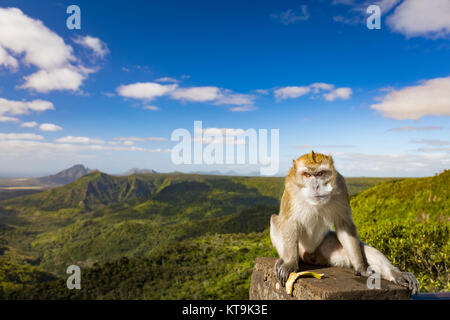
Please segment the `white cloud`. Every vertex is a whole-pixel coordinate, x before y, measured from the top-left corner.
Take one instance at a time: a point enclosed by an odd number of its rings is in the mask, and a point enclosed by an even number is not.
[[[309,86],[314,93],[318,93],[320,90],[324,90],[326,91],[334,89],[335,86],[331,84],[323,83],[314,83]]]
[[[155,141],[167,141],[168,139],[169,138],[161,137],[118,137],[113,139],[116,141],[122,142],[129,141],[136,142]]]
[[[65,67],[67,68],[62,68],[50,70],[41,70],[28,76],[23,77],[27,81],[20,87],[22,88],[33,89],[39,92],[46,93],[55,90],[69,90],[76,91],[81,85],[83,81],[86,77],[86,74],[82,73],[77,69],[73,67]]]
[[[147,110],[156,111],[160,110],[160,108],[156,106],[152,105],[149,105],[142,107]]]
[[[409,37],[417,36],[436,37],[444,37],[450,35],[450,1],[446,0],[434,0],[430,1],[418,0],[406,0],[408,1],[403,1],[387,19],[388,24],[394,31],[399,32]]]
[[[19,63],[15,56],[21,60],[25,66],[33,66],[39,68],[36,72],[30,75],[24,76],[24,82],[20,87],[34,90],[40,92],[47,92],[55,90],[78,90],[83,81],[92,70],[83,67],[73,53],[73,48],[65,43],[63,39],[54,32],[45,26],[40,20],[34,19],[26,15],[19,8],[0,8],[0,64],[6,65],[12,68],[17,68]]]
[[[322,93],[324,98],[328,101],[333,101],[337,99],[342,99],[346,100],[350,97],[352,93],[352,89],[346,87],[334,89],[336,87],[332,84],[324,83],[313,83],[307,86],[288,86],[279,88],[274,90],[274,96],[278,101],[286,99],[293,99],[313,93],[315,94]]]
[[[371,5],[375,5],[379,7],[383,17],[387,15],[401,0],[376,0],[354,1],[344,1],[346,0],[338,1],[334,0],[333,5],[340,4],[351,6],[349,12],[348,10],[348,15],[344,16],[340,15],[334,16],[332,17],[333,21],[345,24],[351,25],[366,24],[366,20],[369,15],[366,10]]]
[[[140,152],[163,153],[171,152],[171,149],[163,149],[159,148],[155,149],[149,149],[132,146],[114,146],[91,144],[79,144],[59,143],[55,143],[39,141],[23,140],[24,139],[2,140],[0,138],[0,153],[2,154],[3,158],[7,156],[22,157],[26,155],[31,155],[35,156],[38,154],[44,154],[47,159],[49,155],[74,153],[79,156],[81,152],[86,151],[125,151]]]
[[[310,16],[306,5],[302,5],[301,8],[301,13],[296,13],[293,9],[289,9],[279,14],[271,14],[270,17],[276,19],[278,19],[282,24],[287,25],[295,23],[299,21],[304,21],[308,20]]]
[[[0,98],[0,122],[12,122],[17,123],[21,121],[16,116],[29,114],[33,112],[41,112],[54,109],[53,103],[43,100],[38,99],[31,101],[17,101]],[[22,127],[32,128],[37,126],[37,123],[33,121],[34,122],[25,122],[21,124],[21,128]]]
[[[154,82],[146,82],[142,83],[137,83],[119,86],[116,90],[119,95],[125,97],[139,99],[146,101],[152,100],[158,97],[166,97],[185,102],[210,102],[216,105],[226,105],[247,106],[249,112],[250,110],[249,106],[253,105],[255,97],[254,95],[233,93],[231,90],[213,86],[193,87],[180,87],[176,84],[165,85]]]
[[[380,111],[386,117],[399,120],[406,119],[417,120],[427,115],[442,116],[450,116],[450,77],[439,78],[423,81],[418,85],[407,87],[397,90],[393,90],[381,99],[380,103],[371,105],[371,108]]]
[[[4,48],[0,47],[0,66],[4,66],[11,69],[15,70],[18,66],[18,62],[15,58],[8,54],[8,53]]]
[[[0,133],[0,140],[43,140],[44,138],[43,136],[34,134],[26,133]]]
[[[424,144],[428,146],[445,146],[450,145],[450,141],[446,141],[435,139],[422,139],[418,140],[413,140],[410,142],[418,144]]]
[[[435,126],[416,126],[418,127],[410,126],[405,126],[401,127],[398,127],[389,129],[388,131],[404,132],[417,131],[422,131],[441,130],[442,128],[443,127]]]
[[[220,89],[216,87],[207,86],[205,87],[199,87],[181,88],[176,90],[171,93],[171,97],[177,100],[182,100],[194,102],[203,102],[212,101],[216,99],[220,96]]]
[[[234,107],[230,108],[230,111],[233,112],[246,112],[253,111],[257,109],[257,107],[253,105],[248,105],[246,106],[242,106]]]
[[[446,147],[447,148],[419,148],[418,150],[419,152],[430,153],[438,152],[439,153],[445,152],[449,154],[450,154],[450,148]]]
[[[286,86],[288,87],[283,87],[275,90],[274,93],[275,97],[279,100],[282,100],[290,98],[297,98],[304,95],[308,94],[311,90],[312,89],[308,86]]]
[[[53,140],[56,142],[61,143],[66,143],[85,144],[102,144],[106,143],[102,140],[100,139],[95,139],[87,137],[73,136],[67,136]]]
[[[247,145],[247,130],[240,128],[225,128],[209,127],[207,128],[195,128],[193,133],[201,134],[201,138],[193,137],[192,140],[194,142],[200,142],[203,144],[219,144],[223,143],[227,145]],[[216,136],[222,136],[222,139],[216,139]]]
[[[169,85],[163,85],[156,83],[148,82],[140,83],[136,83],[127,85],[123,85],[117,88],[117,93],[121,96],[131,98],[146,100],[148,101],[153,99],[167,94],[177,88],[177,84]]]
[[[29,128],[33,128],[37,126],[38,124],[37,122],[33,121],[31,122],[25,122],[21,123],[20,127],[21,126],[22,127]]]
[[[0,116],[5,115],[23,115],[28,114],[31,112],[41,112],[55,109],[52,103],[48,101],[43,100],[23,101],[18,101],[8,100],[0,97]]]
[[[435,150],[437,153],[391,154],[375,154],[353,153],[338,152],[332,153],[336,164],[336,168],[345,176],[382,176],[386,177],[415,176],[429,176],[448,168],[449,162],[449,155],[448,151],[442,150]]]
[[[357,16],[348,17],[340,16],[333,16],[333,21],[345,24],[351,25],[355,25],[362,22],[362,20],[361,16],[357,15]]]
[[[43,123],[45,124],[41,124],[39,127],[40,130],[43,131],[53,132],[62,130],[63,128],[54,124],[48,123]]]
[[[382,14],[386,14],[402,0],[368,0],[362,1],[344,0],[338,1],[340,0],[334,0],[332,5],[340,4],[347,5],[351,7],[351,12],[358,13],[361,15],[367,15],[366,9],[371,5],[376,5],[380,7]],[[355,17],[351,18],[352,19]]]
[[[352,93],[352,89],[350,88],[338,88],[328,93],[324,94],[324,98],[328,101],[333,101],[337,99],[340,99],[345,100],[349,99]]]
[[[73,41],[83,47],[91,49],[94,53],[96,55],[102,58],[108,54],[109,50],[105,42],[101,41],[99,38],[93,37],[88,35],[83,37],[80,36],[74,39]]]
[[[19,119],[15,117],[1,116],[0,117],[0,123],[12,122],[17,123],[15,122],[20,122],[20,120]]]
[[[145,151],[152,153],[168,153],[172,152],[172,149],[165,149],[158,148],[154,149],[146,149]]]
[[[383,14],[388,13],[391,9],[395,7],[401,0],[377,0],[379,1],[367,0],[364,7],[365,9],[370,5],[376,5],[380,7],[382,15]]]
[[[41,21],[30,18],[17,8],[0,8],[0,46],[7,48],[16,54],[24,54],[24,59],[27,63],[32,64],[40,68],[51,69],[61,67],[65,65],[70,61],[75,61],[72,48],[64,43],[63,39],[46,27]]]
[[[175,83],[180,82],[177,79],[169,77],[162,77],[157,79],[154,81],[159,82],[168,82]]]
[[[111,92],[101,92],[102,94],[110,98],[115,96],[115,94]]]
[[[215,104],[220,105],[236,105],[240,106],[245,105],[251,106],[254,102],[254,97],[253,95],[245,94],[235,94],[233,93],[229,90],[222,90],[220,94],[217,98],[215,102]]]
[[[367,15],[366,10],[369,5],[376,5],[380,7],[383,17],[386,17],[387,25],[395,32],[401,33],[408,37],[421,36],[433,38],[446,37],[450,35],[450,1],[446,0],[376,0],[357,1],[343,0],[335,0],[332,4],[345,4],[350,6],[349,16],[334,16],[332,20],[346,24],[352,24],[365,23]]]
[[[260,94],[264,95],[268,95],[270,94],[270,90],[268,89],[257,89],[255,90],[254,91],[254,92]]]

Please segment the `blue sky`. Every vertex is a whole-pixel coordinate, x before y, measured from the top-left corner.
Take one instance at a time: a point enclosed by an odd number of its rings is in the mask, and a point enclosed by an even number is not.
[[[353,1],[349,0],[311,1],[110,1],[4,1],[0,5],[0,160],[0,176],[22,176],[52,173],[78,163],[110,173],[120,173],[132,167],[151,168],[161,172],[231,170],[241,173],[259,171],[248,165],[220,166],[176,166],[170,162],[170,149],[176,144],[169,139],[174,129],[183,128],[193,131],[193,120],[201,120],[205,128],[280,129],[280,175],[284,175],[293,159],[311,150],[333,154],[338,169],[346,176],[428,176],[450,167],[449,117],[450,113],[450,6],[449,0],[438,0],[426,6],[419,0]],[[75,3],[81,8],[81,30],[69,30],[66,26],[66,7]],[[372,3],[381,7],[381,30],[368,30],[366,9]]]

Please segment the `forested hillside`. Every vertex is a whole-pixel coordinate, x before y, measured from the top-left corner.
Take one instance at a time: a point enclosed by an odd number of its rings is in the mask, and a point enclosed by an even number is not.
[[[142,299],[247,299],[253,261],[258,256],[275,256],[268,234],[269,216],[277,212],[283,188],[283,178],[232,177],[177,174],[142,174],[120,177],[93,172],[68,185],[31,195],[0,202],[0,298],[37,298]],[[449,265],[449,191],[450,175],[447,171],[435,177],[415,179],[348,178],[346,182],[352,195],[366,189],[352,198],[351,203],[361,238],[385,253],[392,262],[401,268],[416,273],[424,291],[450,290],[447,269]],[[65,283],[67,265],[78,264],[82,269],[82,289],[69,291]]]

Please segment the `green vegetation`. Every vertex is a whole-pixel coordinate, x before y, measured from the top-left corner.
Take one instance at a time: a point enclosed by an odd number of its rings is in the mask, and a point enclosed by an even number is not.
[[[283,178],[233,177],[179,174],[140,174],[117,178],[95,171],[66,186],[0,202],[0,298],[21,299],[247,299],[251,272],[254,260],[258,256],[276,256],[269,239],[268,226],[270,214],[277,213],[284,182]],[[361,238],[382,251],[399,268],[413,272],[420,282],[422,291],[448,291],[450,287],[448,275],[449,255],[449,189],[450,175],[448,170],[439,176],[417,179],[351,178],[346,180],[351,195],[362,192],[352,198],[351,203]],[[67,290],[65,268],[73,263],[82,267],[82,290]]]
[[[391,261],[395,265],[416,275],[421,285],[421,290],[430,292],[441,291],[450,291],[450,277],[449,273],[450,263],[450,230],[449,226],[450,218],[450,169],[434,177],[394,180],[379,184],[363,192],[351,200],[351,204],[354,212],[354,220],[358,227],[362,240],[374,246],[384,253]]]

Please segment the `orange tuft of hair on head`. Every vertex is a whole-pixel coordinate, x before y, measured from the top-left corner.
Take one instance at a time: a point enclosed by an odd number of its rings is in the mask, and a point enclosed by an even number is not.
[[[298,161],[302,161],[306,166],[313,165],[318,165],[325,161],[328,161],[331,165],[333,164],[333,160],[331,156],[328,156],[320,153],[316,153],[312,150],[311,153],[305,154],[298,158]]]

